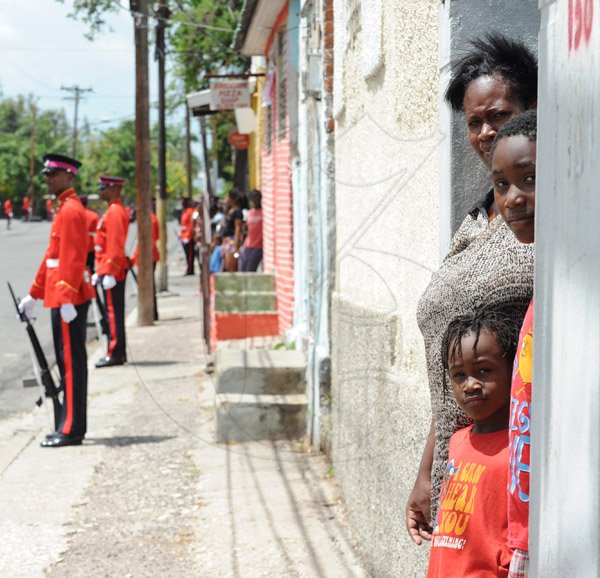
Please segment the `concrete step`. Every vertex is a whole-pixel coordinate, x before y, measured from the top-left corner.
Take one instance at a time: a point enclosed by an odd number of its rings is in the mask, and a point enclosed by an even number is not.
[[[304,354],[298,351],[280,350],[266,350],[218,349],[216,354],[217,388],[217,393],[264,394],[305,394],[305,380],[306,362]]]
[[[215,291],[214,297],[215,301],[215,312],[255,313],[260,312],[277,312],[277,298],[275,292],[269,292],[247,291],[239,293],[233,292]]]
[[[250,291],[267,292],[275,291],[275,280],[274,275],[265,273],[215,273],[213,276],[214,287],[216,292],[219,291],[234,292],[238,293]]]
[[[307,399],[305,395],[260,395],[238,394],[217,394],[215,398],[216,430],[216,438],[219,443],[236,441],[240,442],[258,440],[298,439],[305,435],[306,431],[307,407]]]

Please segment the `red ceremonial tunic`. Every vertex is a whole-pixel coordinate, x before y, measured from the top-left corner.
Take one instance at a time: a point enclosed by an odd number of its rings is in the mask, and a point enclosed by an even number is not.
[[[125,247],[129,223],[129,218],[127,210],[123,205],[121,199],[117,198],[111,201],[105,213],[98,223],[95,239],[96,261],[96,267],[98,275],[111,275],[118,281],[124,280],[128,269],[128,260],[125,253]]]
[[[11,213],[12,213],[12,203],[8,198],[4,203],[4,211],[7,215]]]
[[[159,240],[159,225],[158,220],[154,212],[151,213],[152,235],[152,259],[153,263],[159,262],[158,238]],[[138,243],[136,245],[130,259],[134,265],[138,266],[138,257],[139,253],[138,248]]]
[[[181,226],[180,238],[182,241],[186,239],[192,242],[193,238],[193,219],[194,209],[188,206],[183,212],[181,216],[180,222]]]
[[[29,292],[32,297],[44,300],[45,307],[56,308],[64,304],[80,305],[93,297],[93,290],[86,267],[88,240],[87,227],[84,207],[73,189],[67,189],[57,199],[58,208],[52,224],[49,243],[44,257]]]
[[[95,238],[96,231],[99,219],[99,215],[94,211],[86,208],[85,210],[86,216],[86,220],[88,229],[88,253],[94,252]]]
[[[512,552],[507,545],[507,483],[508,433],[506,429],[486,434],[477,434],[472,431],[473,425],[455,432],[449,443],[449,458],[440,495],[440,503],[433,533],[427,578],[462,578],[507,577]]]

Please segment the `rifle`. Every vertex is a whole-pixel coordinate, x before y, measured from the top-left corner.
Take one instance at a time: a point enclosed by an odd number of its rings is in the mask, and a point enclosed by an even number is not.
[[[96,291],[96,296],[95,300],[100,316],[99,324],[100,323],[102,333],[107,336],[109,335],[109,328],[104,305],[100,297],[99,293],[99,289],[97,286]]]
[[[54,382],[44,353],[33,326],[27,316],[18,309],[18,301],[14,293],[10,282],[7,282],[8,287],[16,309],[18,317],[20,321],[26,323],[26,331],[28,335],[36,358],[39,366],[40,372],[39,380],[44,390],[45,397],[51,399],[53,404],[54,422],[55,430],[58,430],[61,416],[61,404],[59,398],[59,391]],[[42,402],[41,396],[36,403],[39,407]]]

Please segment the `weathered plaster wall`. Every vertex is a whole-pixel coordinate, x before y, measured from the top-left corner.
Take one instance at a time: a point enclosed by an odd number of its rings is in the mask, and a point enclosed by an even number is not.
[[[335,139],[336,155],[336,213],[338,274],[333,307],[333,457],[336,476],[342,488],[352,525],[373,576],[424,576],[428,549],[410,544],[404,527],[404,507],[413,482],[430,419],[423,347],[415,316],[417,302],[438,259],[438,149],[437,98],[439,77],[437,40],[438,0],[403,1],[384,0],[379,22],[362,22],[356,1],[346,3],[346,10],[335,23],[336,35],[341,26],[347,35],[347,50],[343,63],[343,108],[338,111]],[[381,58],[374,63],[375,45],[378,41]]]
[[[334,0],[335,12],[334,96],[336,167],[337,275],[332,314],[333,456],[336,474],[343,492],[353,529],[362,545],[365,559],[374,576],[424,576],[429,547],[416,548],[409,540],[404,526],[404,508],[415,477],[430,419],[429,396],[422,339],[415,318],[418,300],[449,244],[450,238],[469,206],[487,190],[487,174],[468,146],[463,119],[440,108],[440,85],[445,87],[449,61],[463,52],[469,39],[495,29],[535,45],[539,19],[536,0],[394,0]]]

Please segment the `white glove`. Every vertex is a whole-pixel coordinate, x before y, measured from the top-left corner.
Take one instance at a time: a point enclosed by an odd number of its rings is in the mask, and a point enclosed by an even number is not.
[[[98,274],[94,272],[91,278],[91,284],[94,286],[96,286],[98,281]]]
[[[24,313],[28,320],[33,318],[33,311],[38,300],[34,298],[29,294],[22,298],[18,305],[18,308],[21,313]]]
[[[72,304],[62,304],[60,308],[60,312],[62,320],[67,324],[74,320],[77,316],[77,312],[75,306]]]
[[[117,283],[116,278],[110,275],[104,275],[102,278],[102,287],[107,290],[111,289],[115,287]]]
[[[184,239],[182,239],[182,243],[185,245],[189,244],[190,240],[186,238]]]

